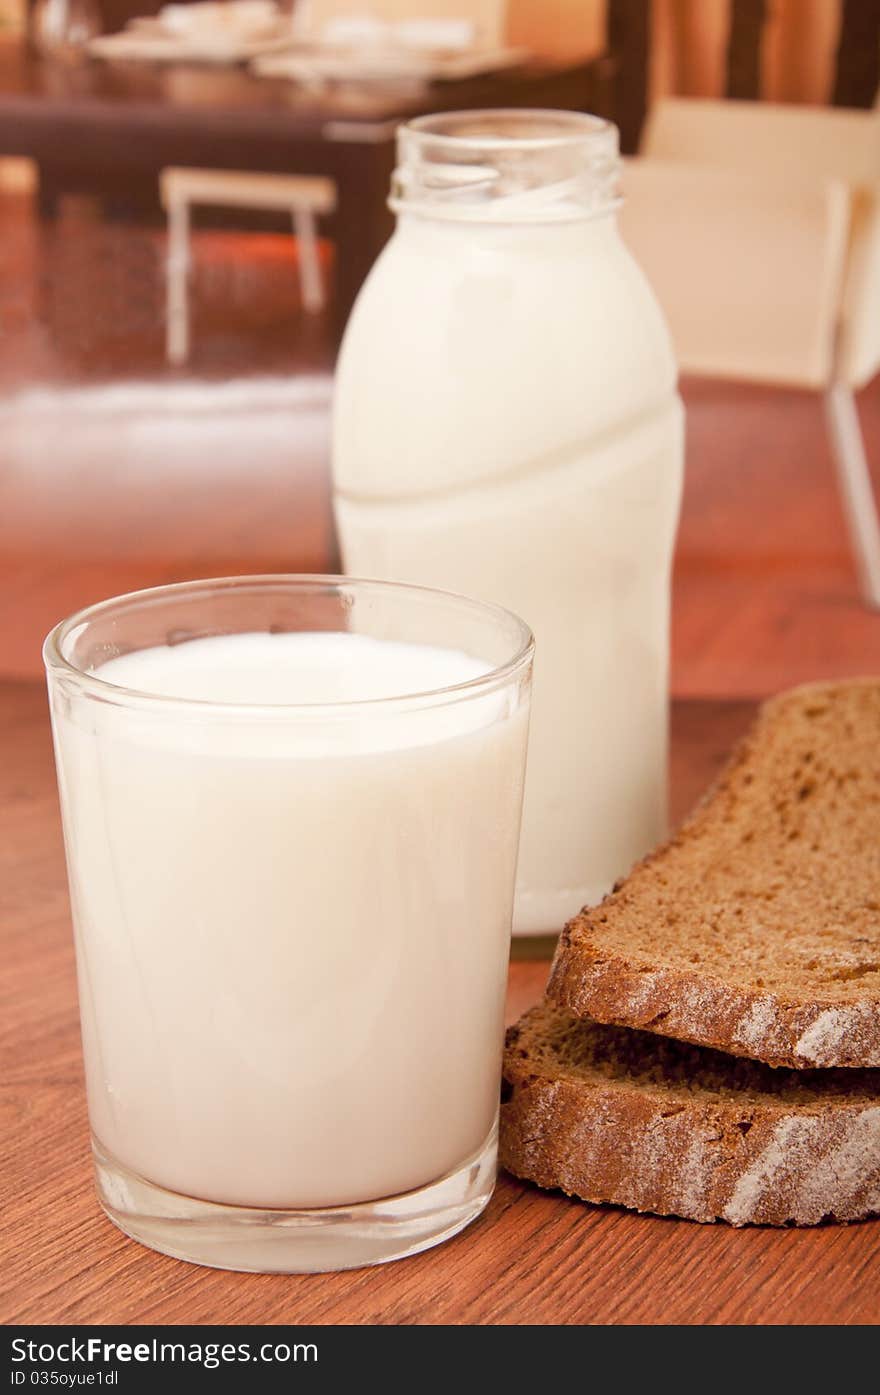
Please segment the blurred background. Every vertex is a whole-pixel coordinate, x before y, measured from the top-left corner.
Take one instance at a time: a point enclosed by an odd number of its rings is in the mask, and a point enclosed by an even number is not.
[[[396,124],[419,112],[479,106],[546,106],[598,112],[618,124],[625,153],[623,231],[665,306],[682,366],[688,422],[687,475],[674,587],[673,690],[677,696],[758,696],[806,678],[880,671],[880,537],[870,480],[880,486],[880,0],[309,0],[165,6],[158,0],[0,0],[0,568],[4,617],[0,677],[37,677],[42,636],[63,614],[108,595],[181,578],[264,571],[325,571],[338,565],[329,500],[329,425],[334,361],[350,304],[392,227],[386,204]]]

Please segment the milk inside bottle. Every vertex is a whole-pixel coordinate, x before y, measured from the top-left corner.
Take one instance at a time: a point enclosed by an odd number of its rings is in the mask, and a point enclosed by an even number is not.
[[[656,300],[616,231],[617,131],[597,118],[558,111],[485,111],[420,118],[401,129],[392,196],[398,227],[362,289],[347,328],[339,362],[334,421],[335,509],[347,572],[449,588],[509,607],[527,619],[538,641],[515,920],[518,933],[555,931],[584,904],[596,902],[664,833],[666,816],[670,570],[682,486],[683,418],[669,337]]]

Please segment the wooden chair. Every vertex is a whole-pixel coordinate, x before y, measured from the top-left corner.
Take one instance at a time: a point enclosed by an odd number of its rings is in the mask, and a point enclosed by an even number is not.
[[[252,209],[289,210],[298,246],[298,264],[304,309],[313,314],[321,310],[324,302],[315,217],[332,211],[335,205],[335,186],[328,178],[177,167],[166,167],[160,174],[161,199],[168,217],[168,252],[166,274],[166,357],[172,365],[186,362],[190,348],[189,284],[191,208],[197,205],[227,206]]]
[[[648,120],[639,157],[625,164],[622,232],[655,289],[667,316],[682,368],[689,373],[811,388],[822,393],[837,476],[866,603],[880,609],[880,527],[854,394],[880,370],[880,112],[676,99],[659,102]]]

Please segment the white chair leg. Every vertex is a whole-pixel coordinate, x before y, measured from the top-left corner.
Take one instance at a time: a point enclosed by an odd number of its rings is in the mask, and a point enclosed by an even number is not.
[[[308,313],[318,313],[324,306],[324,297],[314,216],[310,209],[294,208],[292,212],[292,220],[298,244],[299,271],[303,304]]]
[[[168,254],[166,268],[166,357],[170,364],[182,364],[188,359],[190,343],[189,321],[188,286],[190,254],[190,206],[184,201],[173,201],[168,207]]]
[[[867,605],[880,610],[880,525],[855,398],[852,390],[847,384],[837,381],[825,391],[826,415],[834,460],[852,546],[856,557],[863,597]]]

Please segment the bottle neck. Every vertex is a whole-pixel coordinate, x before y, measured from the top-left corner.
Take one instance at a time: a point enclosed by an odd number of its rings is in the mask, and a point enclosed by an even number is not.
[[[597,118],[563,111],[488,111],[450,113],[417,119],[400,128],[398,135],[398,163],[393,175],[390,205],[396,213],[459,225],[546,226],[585,222],[603,217],[617,207],[619,167],[617,128]]]

